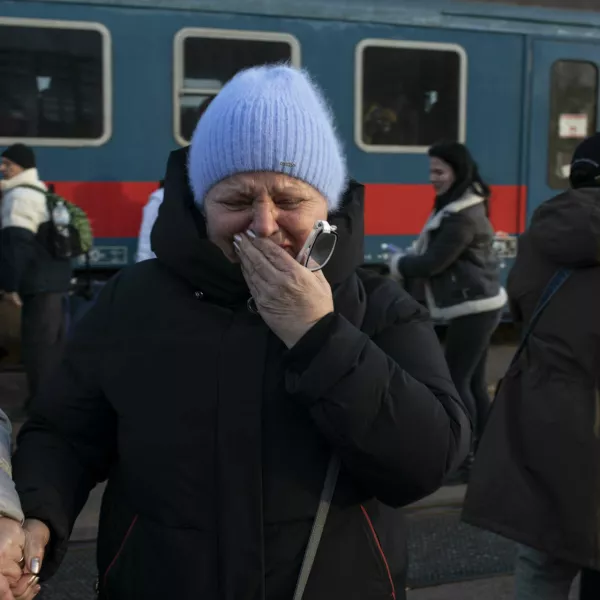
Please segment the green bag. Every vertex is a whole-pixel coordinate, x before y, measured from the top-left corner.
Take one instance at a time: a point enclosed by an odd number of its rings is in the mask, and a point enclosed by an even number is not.
[[[50,217],[49,221],[40,226],[37,237],[53,256],[60,259],[71,259],[89,253],[93,246],[93,233],[90,221],[84,210],[55,193],[32,185],[22,185],[21,187],[37,191],[45,195],[48,212]]]

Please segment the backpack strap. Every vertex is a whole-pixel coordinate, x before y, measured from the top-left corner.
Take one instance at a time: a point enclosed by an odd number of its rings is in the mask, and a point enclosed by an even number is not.
[[[47,197],[50,193],[48,191],[36,186],[32,184],[23,184],[16,186],[11,189],[16,189],[21,188],[33,190],[38,192],[42,194]]]
[[[517,362],[526,347],[528,340],[544,311],[552,299],[559,290],[572,274],[572,270],[566,269],[559,269],[553,276],[543,292],[532,316],[524,332],[519,346],[511,362],[511,366]]]
[[[340,459],[334,454],[331,458],[328,465],[324,484],[318,508],[307,547],[304,556],[303,562],[293,598],[293,600],[302,600],[320,543],[335,490],[340,468]]]
[[[293,600],[302,600],[318,550],[336,487],[341,464],[340,458],[334,453],[330,459],[327,470],[319,504],[304,557]],[[358,275],[368,299],[370,301],[361,330],[371,336],[375,334],[378,328],[374,324],[382,322],[381,313],[379,309],[374,315],[373,307],[379,308],[379,303],[374,303],[373,298],[380,290],[387,292],[386,286],[382,285],[382,277],[367,270],[359,270]],[[389,310],[390,304],[385,304],[385,310]]]

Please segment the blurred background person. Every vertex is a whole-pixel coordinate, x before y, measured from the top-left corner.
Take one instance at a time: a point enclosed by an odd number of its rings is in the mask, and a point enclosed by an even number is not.
[[[146,260],[155,258],[156,256],[151,248],[151,232],[158,215],[159,208],[162,203],[164,195],[164,180],[161,180],[156,190],[150,195],[148,203],[144,206],[142,220],[138,240],[138,246],[136,258],[136,262],[140,262]]]
[[[491,337],[500,322],[507,295],[500,282],[500,270],[499,261],[493,247],[494,230],[488,217],[489,186],[481,179],[478,167],[467,148],[462,144],[450,142],[436,145],[429,149],[430,165],[430,179],[436,195],[434,210],[412,251],[407,255],[395,254],[391,260],[391,274],[418,288],[423,283],[425,303],[434,319],[449,323],[445,335],[445,355],[455,385],[469,413],[474,432],[472,453],[457,475],[457,481],[467,482],[477,444],[485,427],[491,403],[486,381],[486,364]]]
[[[157,257],[151,249],[151,233],[164,197],[164,180],[160,180],[158,187],[150,196],[148,201],[143,210],[142,220],[138,240],[138,247],[136,257],[136,263]],[[194,116],[193,124],[188,125],[192,131],[213,100],[213,95],[203,100]]]
[[[0,182],[0,189],[2,193],[0,249],[0,293],[2,300],[22,309],[21,320],[22,358],[27,376],[29,391],[26,409],[39,390],[40,384],[60,358],[65,338],[65,311],[64,298],[70,287],[72,272],[71,260],[55,258],[46,246],[39,241],[37,235],[41,225],[50,221],[46,197],[47,186],[39,179],[34,151],[24,144],[15,144],[1,153],[0,172],[3,178]]]
[[[598,532],[598,509],[600,502],[600,315],[598,308],[600,293],[600,133],[580,143],[573,156],[570,177],[571,189],[544,203],[535,212],[529,227],[519,240],[519,252],[509,276],[508,289],[512,318],[526,330],[533,325],[516,365],[507,372],[486,431],[468,492],[463,516],[467,522],[504,536],[519,543],[515,583],[516,600],[567,600],[575,577],[583,568],[580,598],[587,600],[600,599],[600,560]],[[561,274],[568,277],[557,290],[536,322],[533,317],[555,276]]]

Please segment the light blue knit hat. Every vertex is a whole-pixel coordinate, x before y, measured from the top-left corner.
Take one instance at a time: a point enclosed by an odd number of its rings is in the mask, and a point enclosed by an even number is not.
[[[305,72],[284,65],[270,65],[243,70],[226,84],[202,116],[194,132],[189,153],[188,172],[196,203],[200,208],[208,191],[218,182],[236,173],[265,171],[283,173],[308,183],[320,192],[327,200],[330,213],[339,207],[346,183],[346,163],[341,144],[335,133],[333,116],[322,94]]]

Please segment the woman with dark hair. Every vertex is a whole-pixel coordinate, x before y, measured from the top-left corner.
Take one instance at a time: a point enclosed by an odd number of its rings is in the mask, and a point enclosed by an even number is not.
[[[446,356],[453,380],[470,414],[474,432],[474,449],[483,431],[490,405],[485,376],[487,353],[491,337],[499,322],[508,297],[500,282],[498,259],[493,249],[494,231],[488,217],[488,205],[490,189],[480,176],[478,167],[467,148],[461,144],[452,142],[435,145],[429,150],[430,164],[430,179],[436,194],[434,210],[415,245],[413,254],[393,256],[391,266],[392,274],[404,280],[423,280],[426,304],[433,318],[448,323],[446,342]],[[463,466],[465,480],[473,456]]]

